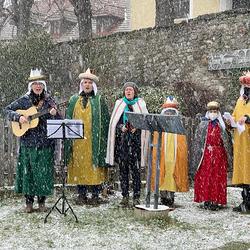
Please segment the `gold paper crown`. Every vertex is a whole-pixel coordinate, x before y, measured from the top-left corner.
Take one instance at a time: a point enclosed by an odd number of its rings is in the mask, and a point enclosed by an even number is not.
[[[28,79],[30,81],[40,80],[44,80],[47,78],[42,74],[42,70],[37,68],[35,69],[31,69],[30,75]]]
[[[95,71],[91,70],[90,69],[89,67],[86,71],[87,72],[81,73],[79,75],[79,79],[89,79],[97,83],[99,82],[99,78],[93,73]]]
[[[220,108],[220,104],[219,103],[215,101],[212,101],[208,103],[207,106],[207,110],[219,110]]]

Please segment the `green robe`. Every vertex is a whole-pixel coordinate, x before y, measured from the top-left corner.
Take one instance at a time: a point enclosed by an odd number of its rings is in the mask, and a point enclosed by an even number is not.
[[[89,98],[89,99],[91,105],[92,114],[92,157],[93,165],[97,167],[106,167],[107,165],[105,161],[107,144],[109,121],[110,118],[107,106],[105,101],[100,95],[96,95]],[[66,119],[74,119],[73,115],[75,106],[80,96],[79,95],[75,95],[70,98],[68,106],[66,112]],[[71,159],[72,155],[72,140],[66,140],[65,146],[67,162]]]
[[[26,147],[21,144],[17,167],[16,169],[15,192],[30,195],[44,196],[51,195],[53,191],[54,181],[54,160],[53,156],[54,152],[53,148],[50,147],[42,148]]]

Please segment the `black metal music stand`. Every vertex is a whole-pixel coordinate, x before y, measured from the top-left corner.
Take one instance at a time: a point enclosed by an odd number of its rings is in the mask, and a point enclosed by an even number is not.
[[[67,211],[70,210],[74,216],[76,220],[78,223],[78,219],[71,206],[69,203],[67,198],[65,194],[65,186],[66,178],[65,174],[66,162],[65,139],[83,139],[84,137],[83,132],[84,134],[84,126],[81,120],[47,120],[47,134],[48,138],[58,139],[62,139],[63,153],[63,164],[61,164],[62,168],[61,170],[62,182],[62,194],[58,199],[46,216],[44,220],[44,223],[46,223],[48,217],[55,208],[59,213],[64,215],[65,216],[67,215]],[[62,209],[59,209],[57,206],[60,200],[62,200]],[[66,209],[66,205],[68,206]]]
[[[128,117],[128,121],[132,124],[133,127],[144,130],[148,130],[150,133],[149,140],[148,163],[147,179],[146,190],[146,208],[150,207],[151,184],[152,170],[152,151],[153,147],[157,147],[156,170],[155,182],[154,195],[154,209],[158,209],[159,189],[160,165],[160,157],[162,138],[162,132],[165,132],[177,134],[186,134],[183,125],[179,116],[177,115],[171,116],[156,114],[143,114],[131,112],[126,112]],[[157,131],[159,134],[157,144],[155,145],[152,144],[153,141],[154,131]]]

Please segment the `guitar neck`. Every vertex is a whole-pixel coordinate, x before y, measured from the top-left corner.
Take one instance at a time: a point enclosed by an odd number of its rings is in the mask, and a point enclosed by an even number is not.
[[[29,117],[30,120],[32,120],[40,117],[41,116],[46,114],[50,112],[50,110],[54,107],[51,107],[44,109],[41,111],[37,113],[30,116]],[[68,102],[65,102],[58,104],[57,107],[58,108],[65,106]]]

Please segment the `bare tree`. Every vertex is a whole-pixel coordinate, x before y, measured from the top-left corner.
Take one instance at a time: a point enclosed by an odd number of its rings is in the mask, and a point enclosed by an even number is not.
[[[92,16],[91,4],[90,0],[69,0],[73,6],[74,8],[75,15],[77,16],[79,29],[79,37],[80,39],[89,40],[92,38],[92,20],[91,22]]]
[[[155,0],[156,6],[156,17],[155,21],[156,27],[167,27],[173,24],[174,22],[174,9],[173,0]]]
[[[19,36],[28,35],[30,30],[30,25],[31,9],[34,2],[34,0],[24,0],[20,1],[14,0],[14,10],[15,16],[14,20],[17,27],[17,35]]]
[[[34,0],[20,0],[22,1],[15,0],[11,0],[11,1],[10,5],[6,8],[4,8],[4,1],[1,1],[1,7],[3,11],[5,14],[6,19],[10,16],[11,16],[17,28],[17,35],[20,36],[24,35],[28,35],[28,34],[30,30],[30,23],[31,9],[34,2]]]
[[[1,31],[4,25],[6,20],[7,20],[8,16],[8,11],[6,11],[4,7],[3,8],[5,0],[0,0],[0,15],[1,19],[0,24],[0,34],[1,32]]]
[[[2,13],[3,7],[5,0],[0,0],[0,13],[1,11]]]

